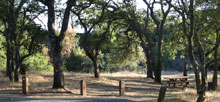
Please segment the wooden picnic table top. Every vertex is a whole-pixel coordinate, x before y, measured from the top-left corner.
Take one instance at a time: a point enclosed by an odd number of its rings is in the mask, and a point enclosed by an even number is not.
[[[165,79],[186,79],[191,77],[188,76],[177,76],[173,77],[162,77]]]

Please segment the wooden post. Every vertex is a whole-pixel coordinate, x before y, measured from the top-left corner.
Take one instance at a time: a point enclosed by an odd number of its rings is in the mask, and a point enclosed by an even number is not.
[[[124,96],[125,94],[125,82],[120,80],[119,83],[119,94],[120,96]]]
[[[80,90],[80,94],[84,96],[86,96],[86,81],[85,80],[81,80],[80,83],[81,89]]]
[[[158,102],[164,102],[165,95],[166,91],[167,88],[165,87],[161,87],[160,90],[158,98]]]
[[[22,78],[22,90],[23,94],[28,94],[29,93],[28,84],[28,78],[24,76]]]

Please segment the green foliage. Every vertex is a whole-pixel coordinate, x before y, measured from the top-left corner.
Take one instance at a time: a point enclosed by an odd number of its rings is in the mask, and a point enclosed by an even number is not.
[[[5,44],[5,39],[4,38],[1,34],[0,37],[0,63],[1,61],[0,65],[0,69],[5,69],[6,65],[6,60],[5,49],[3,45],[4,42]]]
[[[171,65],[171,61],[172,61],[170,53],[170,50],[166,48],[164,48],[162,59],[163,64],[162,69],[164,70],[168,70],[172,67],[170,67]]]
[[[74,53],[75,52],[72,52],[69,58],[69,60],[68,58],[65,64],[65,70],[73,72],[85,72],[89,73],[91,72],[92,74],[93,70],[93,64],[92,62],[87,56]]]
[[[100,65],[100,70],[103,72],[130,71],[146,71],[145,56],[140,45],[140,40],[137,35],[129,25],[127,19],[121,19],[125,16],[132,19],[131,15],[128,15],[129,11],[134,11],[138,21],[144,30],[147,16],[146,10],[137,10],[132,3],[130,6],[123,3],[114,2],[118,5],[116,5],[110,0],[108,4],[107,4],[106,0],[79,0],[76,4],[72,11],[76,17],[80,16],[81,20],[73,21],[76,25],[80,25],[84,28],[87,28],[87,32],[78,36],[74,31],[68,31],[62,43],[63,47],[62,52],[66,71],[83,72],[93,72],[93,62],[86,56],[86,52],[81,49],[87,48],[93,57],[98,51],[98,62]],[[38,1],[28,0],[23,8],[20,12],[17,22],[16,29],[17,34],[16,41],[21,44],[22,44],[20,48],[20,55],[23,56],[29,53],[29,49],[32,37],[34,39],[33,48],[31,51],[32,56],[26,59],[23,64],[30,70],[45,71],[52,71],[52,67],[49,62],[49,58],[47,55],[48,50],[44,50],[42,45],[47,45],[48,41],[46,36],[48,32],[42,28],[30,19],[38,14],[44,12],[45,7],[40,5]],[[220,20],[220,4],[215,0],[197,0],[195,9],[195,25],[196,31],[199,35],[200,40],[206,52],[213,48],[216,42],[216,27],[219,28]],[[175,59],[179,51],[181,58],[185,58],[185,51],[187,47],[187,40],[180,22],[183,22],[175,15],[168,15],[164,28],[164,38],[162,42],[163,49],[162,56],[163,70],[169,70],[171,61]],[[155,33],[156,26],[150,18],[148,23],[148,35],[152,43],[155,60],[157,60],[157,43],[158,37]],[[6,59],[5,52],[5,47],[6,45],[4,37],[0,35],[0,68],[5,68]],[[9,3],[4,0],[0,2],[0,12],[3,12],[0,16],[1,21],[7,20],[7,11],[10,7]],[[161,20],[162,11],[156,9],[155,13],[157,19]],[[22,23],[24,19],[23,10],[31,11],[25,19],[27,22]],[[63,3],[56,1],[56,8],[57,6],[62,13],[63,8],[62,7]],[[214,59],[212,52],[207,58],[208,62]],[[112,19],[112,22],[107,33],[108,23]],[[1,25],[0,30],[4,32],[5,28]],[[85,37],[85,33],[87,33],[86,37],[87,37],[86,41],[83,41]],[[24,33],[19,33],[22,27]],[[146,41],[145,37],[142,38]]]
[[[27,70],[32,71],[53,71],[53,68],[49,61],[49,56],[46,55],[42,53],[38,53],[33,56],[31,56],[24,60],[23,64],[26,66]]]
[[[137,59],[138,53],[140,49],[139,45],[139,41],[137,39],[135,34],[131,34],[127,35],[120,35],[120,37],[115,41],[113,46],[112,47],[110,53],[111,51],[111,62],[117,64],[121,64],[126,63],[129,59],[129,61],[133,61]]]

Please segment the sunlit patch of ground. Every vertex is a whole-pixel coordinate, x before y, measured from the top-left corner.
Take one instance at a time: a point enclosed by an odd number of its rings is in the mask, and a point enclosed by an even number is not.
[[[179,72],[162,72],[162,78],[163,84],[154,83],[154,79],[147,79],[145,74],[141,73],[122,72],[114,73],[113,74],[109,73],[101,74],[101,78],[97,79],[93,78],[93,74],[77,73],[65,73],[65,89],[52,90],[53,78],[53,72],[27,72],[27,76],[29,80],[29,87],[30,93],[27,97],[54,97],[58,98],[79,97],[84,97],[80,95],[80,80],[86,80],[87,86],[87,97],[106,98],[115,98],[126,99],[134,101],[151,102],[156,102],[159,92],[160,87],[167,85],[165,77],[171,77],[180,76],[183,74]],[[188,88],[184,88],[178,85],[177,88],[169,87],[166,94],[165,101],[168,102],[195,102],[196,98],[196,93],[194,79],[194,75],[191,71],[189,74],[191,82]],[[7,78],[0,74],[0,94],[22,94],[21,89],[21,80],[17,83],[11,82]],[[216,100],[220,100],[220,90],[218,91],[207,91],[206,95],[207,99],[207,102],[215,102]],[[123,97],[119,96],[119,81],[121,80],[125,81],[126,91]],[[211,80],[211,73],[209,73],[209,80]]]

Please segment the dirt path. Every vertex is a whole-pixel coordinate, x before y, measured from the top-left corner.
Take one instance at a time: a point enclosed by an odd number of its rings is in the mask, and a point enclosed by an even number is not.
[[[32,102],[47,102],[51,101],[60,102],[64,101],[65,102],[156,102],[159,93],[159,89],[163,84],[154,83],[152,79],[146,79],[144,74],[121,73],[111,74],[102,74],[102,78],[96,79],[90,74],[69,73],[65,73],[65,86],[68,91],[64,90],[51,90],[52,85],[53,75],[52,73],[34,73],[29,73],[28,75],[30,83],[30,94],[26,96],[22,95],[21,90],[21,82],[17,83],[10,83],[2,82],[5,84],[0,85],[0,102],[12,102],[10,101],[19,102],[25,102],[23,101]],[[87,96],[83,98],[80,94],[80,80],[86,80],[87,84]],[[124,97],[119,97],[119,80],[124,80],[126,88]],[[172,100],[176,101],[175,95],[167,94],[166,99]],[[175,92],[180,89],[169,88],[167,92]]]
[[[33,98],[19,95],[14,95],[0,94],[0,102],[135,102],[130,100],[125,99],[121,99],[109,98],[89,98],[85,97],[77,98],[43,98],[45,97],[37,98],[38,97]]]

